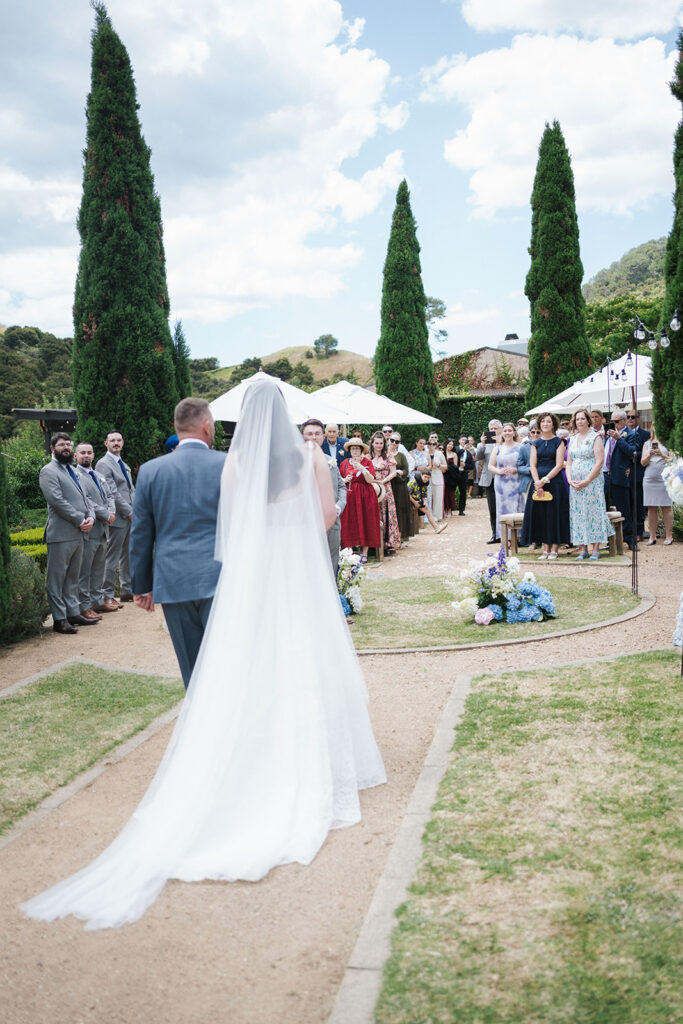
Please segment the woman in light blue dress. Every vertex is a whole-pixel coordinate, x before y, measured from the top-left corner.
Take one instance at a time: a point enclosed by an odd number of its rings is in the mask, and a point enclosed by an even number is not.
[[[500,515],[524,511],[523,483],[518,472],[518,461],[521,447],[515,425],[507,422],[502,428],[502,442],[494,447],[489,460],[489,469],[493,475],[496,498],[496,539],[500,538]]]
[[[566,469],[566,474],[570,490],[570,531],[572,543],[581,548],[577,560],[588,559],[588,545],[592,546],[590,561],[599,560],[599,544],[604,543],[615,533],[606,513],[602,468],[604,460],[603,438],[592,428],[588,410],[577,410],[572,419],[572,435],[569,442]]]

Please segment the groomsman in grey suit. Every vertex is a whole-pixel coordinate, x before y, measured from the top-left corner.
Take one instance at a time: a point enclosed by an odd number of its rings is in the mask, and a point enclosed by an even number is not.
[[[104,598],[101,607],[96,610],[115,611],[119,606],[115,599],[115,583],[117,566],[119,571],[120,593],[120,601],[132,601],[130,573],[129,548],[133,501],[135,490],[132,480],[131,468],[120,458],[124,443],[121,433],[117,430],[112,430],[107,433],[104,442],[108,452],[97,462],[96,471],[104,476],[114,497],[116,514],[114,522],[110,526],[104,577]]]
[[[330,472],[337,513],[337,518],[335,522],[327,531],[327,536],[333,572],[336,582],[338,570],[341,536],[340,516],[345,507],[347,498],[347,488],[340,475],[336,456],[330,453],[328,448],[326,454]],[[323,430],[323,425],[319,420],[311,419],[302,425],[302,433],[304,441],[311,441],[321,446],[324,452],[326,439]]]
[[[132,585],[135,604],[152,613],[155,601],[161,604],[186,688],[189,683],[208,619],[221,567],[214,557],[216,528],[221,476],[226,455],[212,449],[215,425],[208,403],[201,398],[185,398],[175,408],[175,427],[180,443],[171,453],[146,462],[140,468],[134,502],[130,548]]]
[[[83,492],[90,501],[94,511],[95,521],[84,548],[79,581],[79,594],[80,614],[85,618],[97,621],[102,618],[94,609],[103,605],[104,600],[103,585],[110,524],[114,522],[116,516],[114,499],[104,478],[93,469],[94,453],[92,445],[86,442],[80,442],[75,448],[76,473]]]
[[[96,621],[81,617],[78,596],[79,576],[85,541],[94,523],[94,511],[80,484],[72,464],[73,458],[72,441],[67,433],[58,432],[51,436],[52,460],[40,470],[39,484],[48,506],[48,517],[45,533],[47,548],[47,594],[54,623],[53,628],[56,633],[73,634],[78,632],[77,626],[95,624]]]

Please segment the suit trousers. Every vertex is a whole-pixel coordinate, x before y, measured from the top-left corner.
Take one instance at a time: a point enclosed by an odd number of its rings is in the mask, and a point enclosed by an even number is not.
[[[187,690],[201,644],[214,597],[182,602],[164,603],[162,608],[182,675],[184,685]]]
[[[104,575],[104,595],[106,599],[113,599],[114,597],[117,565],[119,573],[120,594],[131,594],[130,566],[129,562],[130,520],[127,525],[122,528],[115,526],[110,527]]]
[[[623,534],[624,540],[631,548],[635,542],[636,538],[634,533],[632,513],[633,488],[629,486],[618,486],[611,482],[610,489],[612,503],[624,518],[623,529]]]
[[[332,567],[335,583],[337,579],[341,539],[341,524],[339,516],[334,524],[327,530],[327,537]]]
[[[104,532],[98,540],[90,537],[85,541],[80,572],[78,596],[81,612],[102,604],[105,599],[104,590],[104,578],[107,549],[107,538]]]
[[[85,542],[81,536],[73,540],[47,543],[47,561],[46,590],[52,616],[55,622],[79,615],[80,611],[78,594],[80,569]]]
[[[460,473],[458,475],[456,487],[453,489],[458,491],[458,502],[457,506],[459,512],[464,512],[466,505],[468,485],[469,483],[467,473]]]
[[[496,523],[496,497],[494,484],[492,480],[491,484],[486,487],[486,495],[488,506],[489,516],[491,528],[491,536],[495,538],[497,537]]]

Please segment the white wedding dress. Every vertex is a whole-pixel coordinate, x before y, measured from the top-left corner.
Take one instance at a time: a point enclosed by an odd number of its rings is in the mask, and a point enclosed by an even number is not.
[[[311,863],[331,829],[360,821],[358,790],[387,781],[367,712],[367,693],[335,587],[311,459],[275,385],[266,380],[249,388],[224,472],[216,547],[223,565],[205,637],[181,712],[161,765],[132,818],[112,844],[90,865],[21,906],[30,917],[45,921],[72,914],[85,920],[89,929],[117,926],[138,919],[170,879],[259,880],[274,867],[290,862]]]

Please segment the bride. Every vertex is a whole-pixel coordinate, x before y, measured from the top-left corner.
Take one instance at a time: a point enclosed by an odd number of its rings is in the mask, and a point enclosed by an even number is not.
[[[86,921],[88,929],[117,926],[138,919],[156,898],[168,879],[260,880],[275,866],[292,862],[311,863],[331,829],[360,821],[359,790],[387,781],[368,717],[366,690],[332,577],[321,506],[328,507],[329,472],[323,459],[321,474],[316,445],[307,451],[276,385],[269,380],[250,386],[222,477],[215,555],[223,565],[203,643],[173,735],[155,777],[127,825],[110,846],[91,864],[21,906],[30,917],[45,921],[72,914]]]

